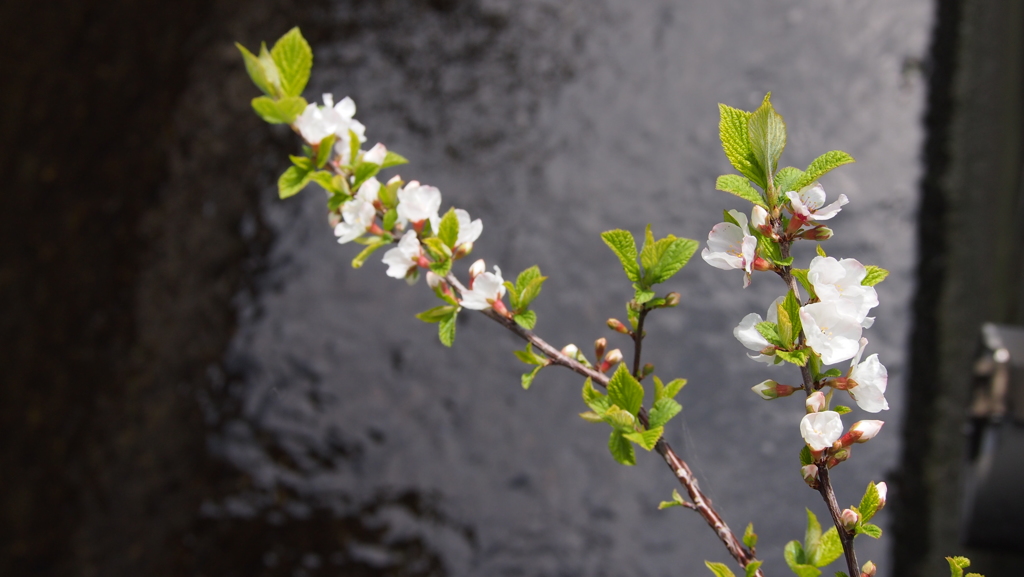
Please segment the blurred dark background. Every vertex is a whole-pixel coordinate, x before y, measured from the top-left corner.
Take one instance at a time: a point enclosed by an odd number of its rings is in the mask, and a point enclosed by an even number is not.
[[[474,528],[448,515],[429,492],[385,489],[342,510],[315,505],[293,515],[212,514],[208,505],[254,489],[253,473],[230,463],[209,439],[211,428],[246,410],[222,383],[245,381],[245,370],[224,363],[246,302],[262,289],[274,235],[260,207],[293,140],[288,133],[269,131],[247,109],[252,93],[230,40],[272,40],[296,22],[313,45],[369,27],[389,34],[388,19],[472,21],[499,28],[512,16],[466,1],[382,2],[372,9],[353,3],[266,1],[79,2],[0,3],[0,44],[5,63],[0,100],[0,303],[0,572],[4,575],[447,575],[446,552],[416,533],[388,530],[396,514],[451,532],[474,549]],[[995,552],[966,550],[957,543],[963,418],[978,329],[983,321],[1024,324],[1020,262],[1024,142],[1024,10],[1021,3],[937,0],[931,8],[930,46],[920,59],[904,60],[904,72],[926,77],[917,260],[900,465],[894,476],[891,564],[882,575],[941,575],[942,555],[967,554],[988,577],[1013,576],[1022,559]],[[305,499],[284,487],[266,497],[269,509]],[[290,458],[273,443],[260,441],[279,462]],[[359,453],[361,446],[339,442],[337,454]],[[227,82],[204,87],[202,78],[228,78]]]

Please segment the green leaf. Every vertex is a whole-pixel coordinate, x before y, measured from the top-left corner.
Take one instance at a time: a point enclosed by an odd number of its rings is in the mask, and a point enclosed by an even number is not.
[[[636,431],[622,434],[624,437],[632,441],[648,451],[653,449],[663,433],[663,427],[656,427],[640,432]]]
[[[849,413],[853,410],[850,407],[842,405],[838,405],[831,409],[841,415]]]
[[[521,379],[521,383],[524,390],[529,389],[530,386],[538,373],[545,365],[538,365],[531,371],[522,375]]]
[[[341,190],[336,188],[334,182],[333,175],[326,171],[321,170],[312,173],[310,176],[310,180],[318,184],[326,191],[334,196],[334,195],[341,196],[342,200],[338,204],[331,208],[332,210],[349,198],[348,196],[343,194]]]
[[[519,308],[524,308],[530,305],[537,297],[541,291],[543,284],[547,278],[543,276],[537,276],[524,285],[519,283],[517,278],[517,288],[519,292]],[[536,269],[539,274],[539,270],[536,266],[531,268]]]
[[[450,208],[441,219],[438,227],[437,236],[442,242],[450,248],[454,249],[459,233],[459,224],[453,208]]]
[[[235,45],[243,55],[246,71],[257,87],[265,94],[272,97],[276,95],[276,88],[272,85],[262,64],[257,56],[252,53],[241,44],[236,42]]]
[[[417,319],[429,323],[437,323],[449,317],[457,311],[457,308],[449,305],[444,305],[431,308],[415,315]]]
[[[652,231],[652,225],[648,224],[645,229],[644,240],[643,244],[641,248],[639,257],[641,265],[645,271],[653,267],[656,263],[658,258],[656,246],[657,242],[654,237]]]
[[[382,164],[381,165],[381,169],[388,168],[394,166],[405,164],[409,162],[407,159],[400,155],[389,150],[386,154]]]
[[[276,101],[266,96],[261,96],[253,99],[251,103],[254,110],[263,120],[271,124],[290,124],[300,115],[307,105],[306,101],[300,97],[287,97]]]
[[[826,378],[833,378],[838,377],[842,375],[842,371],[838,368],[830,369],[821,375],[821,377]]]
[[[824,567],[830,564],[843,554],[843,547],[836,528],[833,526],[821,536],[817,549],[810,556],[810,564],[819,567]]]
[[[808,278],[809,269],[799,269],[793,268],[790,272],[793,277],[797,279],[801,286],[805,289],[812,299],[816,297],[813,287]]]
[[[602,417],[610,426],[625,433],[629,433],[635,431],[636,420],[635,416],[628,411],[613,404],[603,413]]]
[[[289,158],[295,166],[305,171],[310,172],[314,171],[313,159],[303,156],[289,155]]]
[[[445,277],[451,271],[452,265],[452,259],[445,259],[440,261],[430,263],[429,267],[430,271],[440,277]]]
[[[609,450],[615,460],[624,465],[632,466],[636,464],[635,453],[632,445],[622,434],[619,430],[613,430],[610,435],[608,444]]]
[[[806,444],[800,451],[800,459],[801,465],[808,465],[813,464],[813,458],[810,449]]]
[[[816,181],[822,176],[833,169],[844,164],[853,163],[854,159],[847,153],[840,151],[830,151],[820,156],[812,162],[804,173],[794,184],[792,190],[798,191]]]
[[[709,568],[716,577],[735,577],[731,570],[724,564],[720,563],[716,563],[705,561],[706,566]]]
[[[533,266],[527,269],[526,269],[517,275],[515,286],[516,289],[521,292],[532,282],[537,279],[542,277],[540,270],[538,266]]]
[[[745,570],[745,577],[754,577],[759,569],[763,562],[759,560],[752,560],[747,566]]]
[[[815,515],[809,509],[805,509],[807,516],[807,526],[805,532],[804,546],[805,558],[805,563],[811,563],[819,544],[821,537],[822,529]]]
[[[873,286],[885,280],[889,273],[888,270],[873,265],[869,265],[865,267],[867,270],[867,275],[862,281],[862,286]]]
[[[435,236],[421,240],[421,244],[431,258],[437,261],[446,260],[451,258],[452,254],[451,250],[448,245],[444,243],[441,239]]]
[[[620,363],[617,369],[609,381],[607,386],[608,396],[612,403],[626,410],[634,416],[636,416],[642,404],[644,393],[643,388],[637,380],[632,376],[624,363]]]
[[[799,314],[800,308],[800,303],[793,291],[789,290],[784,300],[777,306],[778,322],[780,337],[787,349],[793,348],[794,344],[801,333],[802,325]]]
[[[391,231],[394,227],[398,219],[397,210],[393,208],[391,208],[386,211],[382,220],[382,226],[383,230],[387,231]]]
[[[792,262],[792,258],[788,259],[783,259],[779,245],[769,237],[762,234],[758,231],[753,231],[758,244],[757,255],[779,266],[789,266]]]
[[[652,300],[656,295],[655,291],[651,290],[641,289],[636,289],[634,300],[638,304],[644,304]]]
[[[758,536],[754,532],[753,522],[749,523],[744,532],[742,539],[744,545],[750,549],[753,549],[756,545],[758,540]]]
[[[661,398],[673,399],[679,392],[687,383],[687,379],[676,378],[665,385],[662,393]]]
[[[764,321],[755,325],[756,330],[771,344],[778,347],[782,347],[785,346],[780,337],[778,325],[768,321]]]
[[[379,173],[381,167],[375,163],[361,162],[355,167],[354,174],[355,181],[352,186],[353,190],[357,190],[365,181]]]
[[[659,504],[658,509],[660,510],[672,507],[679,506],[685,506],[686,504],[685,500],[681,496],[676,489],[673,489],[672,494],[672,501],[663,501]]]
[[[322,168],[330,158],[334,144],[337,138],[336,134],[331,134],[322,139],[318,146],[315,161],[317,168]]]
[[[774,179],[775,190],[782,194],[794,190],[793,185],[803,176],[804,172],[798,168],[792,167],[785,167],[777,172]]]
[[[585,382],[582,391],[583,401],[593,410],[599,414],[603,414],[611,407],[611,402],[608,397],[595,389],[592,384],[592,380],[588,377]]]
[[[776,355],[784,361],[788,362],[801,367],[806,365],[811,355],[810,349],[805,348],[793,351],[777,350]]]
[[[440,321],[438,329],[439,329],[439,338],[442,344],[447,347],[451,347],[454,341],[456,330],[456,326],[457,310],[448,317]]]
[[[727,106],[723,104],[719,104],[720,117],[719,132],[721,143],[726,156],[734,168],[764,189],[766,185],[765,177],[751,149],[748,133],[748,126],[751,113]]]
[[[537,317],[535,312],[531,310],[527,310],[520,313],[516,313],[513,317],[513,321],[525,329],[532,330],[536,323]]]
[[[656,251],[660,253],[656,264],[649,270],[645,270],[645,276],[649,278],[650,284],[664,283],[686,265],[699,246],[697,241],[684,238],[678,238],[671,235],[659,241],[656,246]]]
[[[308,184],[311,179],[311,173],[296,166],[291,166],[281,176],[278,181],[279,195],[281,199],[291,197],[299,192]]]
[[[258,59],[266,76],[268,83],[274,88],[275,96],[282,96],[280,84],[280,73],[275,62],[274,62],[270,52],[267,48],[265,42],[261,42],[260,52],[258,56]]]
[[[750,183],[749,179],[743,176],[732,174],[718,176],[716,183],[716,190],[724,191],[735,195],[756,205],[768,208],[767,204],[762,196]]]
[[[770,93],[767,93],[759,108],[751,114],[748,120],[748,132],[751,152],[764,171],[766,180],[772,178],[776,170],[778,161],[786,145],[786,127],[781,115],[776,113],[770,102]]]
[[[280,74],[280,84],[283,93],[288,96],[297,96],[301,94],[309,80],[312,64],[313,54],[308,42],[302,37],[299,27],[294,27],[276,42],[270,52]]]
[[[328,200],[328,209],[332,211],[336,210],[339,207],[352,197],[350,197],[342,193],[338,193],[331,196]],[[315,173],[311,179],[318,182],[318,180]]]
[[[656,400],[649,413],[649,427],[660,427],[665,425],[675,416],[680,412],[682,408],[680,404],[671,398],[663,398]]]
[[[880,496],[878,492],[876,484],[870,481],[858,507],[861,522],[867,522],[875,515],[879,507],[880,501]]]
[[[518,359],[527,364],[536,365],[545,365],[549,364],[549,360],[544,356],[533,351],[531,343],[527,343],[525,350],[518,351],[514,351],[514,353]]]
[[[639,266],[637,260],[638,255],[635,241],[631,233],[627,231],[618,229],[601,233],[602,239],[616,255],[619,259],[629,280],[636,283],[640,282],[640,275]]]
[[[352,260],[351,264],[353,268],[357,269],[361,268],[367,259],[378,249],[389,244],[387,241],[376,241],[368,245]]]
[[[849,577],[845,572],[841,571],[837,571],[835,575],[835,577]]]
[[[806,556],[803,548],[799,542],[793,539],[784,546],[784,558],[788,566],[795,571],[795,568],[801,565],[805,565],[807,562]]]
[[[593,411],[587,411],[579,414],[579,416],[588,422],[593,423],[599,423],[603,422],[603,417],[599,414]]]
[[[955,557],[945,557],[949,565],[951,573],[951,577],[963,577],[963,570],[970,566],[970,559],[960,556]]]
[[[869,523],[862,523],[857,526],[856,531],[857,534],[864,534],[876,539],[880,538],[883,533],[882,529],[876,525]]]

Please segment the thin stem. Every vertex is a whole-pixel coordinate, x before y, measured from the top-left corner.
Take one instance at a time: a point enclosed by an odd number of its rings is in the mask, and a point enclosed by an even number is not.
[[[712,505],[711,500],[702,492],[696,479],[685,461],[679,457],[667,442],[662,437],[654,448],[661,456],[689,496],[692,503],[691,507],[701,515],[723,543],[730,554],[744,569],[755,560],[754,553],[746,548],[740,539],[735,535]],[[552,364],[566,367],[583,376],[591,378],[594,383],[606,388],[610,377],[600,372],[564,355],[557,349],[529,330],[523,328],[510,319],[490,309],[479,311],[524,340],[532,344],[533,348],[548,357]],[[446,278],[450,285],[461,293],[467,292],[465,288],[453,274],[449,273]],[[638,416],[644,426],[648,423],[646,410],[641,409]],[[759,569],[753,574],[757,577],[764,577],[763,572]],[[642,324],[638,321],[638,330]]]
[[[834,523],[837,529],[843,548],[849,572],[848,574],[855,577],[860,574],[859,565],[853,543],[855,534],[847,530],[843,525],[840,511],[835,494],[830,482],[829,469],[825,464],[819,463],[818,470],[819,492],[827,504]]]
[[[641,355],[642,343],[644,336],[644,325],[645,319],[650,310],[645,305],[638,314],[638,318],[637,327],[633,334],[634,350],[633,375],[639,380],[641,377]]]

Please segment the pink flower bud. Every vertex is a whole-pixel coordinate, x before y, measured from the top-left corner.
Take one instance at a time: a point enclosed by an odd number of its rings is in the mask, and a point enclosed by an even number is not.
[[[486,265],[484,259],[479,259],[472,264],[469,269],[469,273],[471,280],[484,273],[486,269]]]
[[[607,322],[607,326],[612,330],[619,333],[624,334],[630,334],[630,330],[620,321],[614,318],[610,318]]]
[[[759,395],[762,399],[771,400],[778,398],[777,389],[778,383],[772,380],[766,380],[752,387],[752,391]]]
[[[844,527],[848,531],[853,531],[860,519],[859,514],[851,509],[844,509],[840,515],[840,519]]]
[[[601,372],[605,372],[622,361],[623,357],[620,349],[614,349],[608,352],[600,364],[599,369]]]
[[[876,574],[877,568],[873,562],[869,561],[862,566],[861,572],[861,577],[874,577]]]
[[[854,443],[863,443],[868,441],[875,437],[883,426],[884,422],[879,420],[866,420],[856,422],[850,429],[848,433],[841,439],[842,446],[848,446]]]
[[[607,344],[607,339],[602,337],[596,340],[594,344],[595,358],[602,358],[606,350]]]
[[[763,271],[768,271],[776,269],[770,262],[766,260],[761,257],[755,257],[752,266],[754,270]]]
[[[816,413],[825,409],[827,402],[824,394],[820,391],[816,391],[806,398],[805,405],[807,413]]]
[[[818,469],[817,465],[812,464],[806,465],[801,468],[801,473],[804,480],[810,487],[817,489],[819,485],[817,477],[818,475]]]
[[[887,494],[887,486],[885,482],[881,482],[876,485],[879,497],[879,501],[878,510],[885,506]]]
[[[801,238],[810,240],[821,241],[826,240],[832,237],[834,233],[830,228],[824,226],[820,226],[804,231],[800,236]]]

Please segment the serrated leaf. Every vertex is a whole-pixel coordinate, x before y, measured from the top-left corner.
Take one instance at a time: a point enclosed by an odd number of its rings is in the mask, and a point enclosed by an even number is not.
[[[278,180],[279,197],[283,199],[293,196],[302,190],[308,184],[311,179],[311,173],[296,166],[292,166],[285,171]]]
[[[759,569],[763,562],[759,560],[755,560],[750,562],[747,566],[745,570],[745,577],[754,577]]]
[[[366,260],[378,249],[390,243],[383,241],[377,241],[368,245],[352,260],[351,265],[354,269],[358,269],[362,267]]]
[[[333,175],[326,171],[314,171],[310,176],[310,180],[321,186],[324,190],[333,195],[341,195],[342,191],[336,188],[335,189]],[[342,195],[345,200],[348,199],[347,195]],[[339,204],[331,208],[336,208],[341,205]]]
[[[257,87],[265,94],[271,97],[276,96],[276,89],[270,82],[259,58],[239,43],[235,42],[236,46],[242,54],[246,70],[249,76]]]
[[[427,323],[436,323],[448,317],[457,311],[456,307],[448,305],[442,305],[424,311],[415,315],[416,318]],[[521,351],[516,351],[517,353]]]
[[[620,363],[615,372],[609,380],[607,387],[608,396],[612,403],[628,411],[631,415],[636,416],[642,404],[644,393],[643,388],[637,380],[632,376],[624,363]]]
[[[855,162],[852,156],[842,151],[830,151],[820,156],[812,162],[804,173],[794,184],[792,190],[798,191],[816,181],[822,176],[836,167],[846,164]]]
[[[295,27],[290,30],[276,42],[270,52],[272,58],[277,67],[280,77],[280,84],[282,92],[288,96],[297,96],[301,94],[309,79],[312,65],[313,53],[307,41],[303,38],[299,28]]]
[[[742,540],[745,546],[752,550],[756,546],[758,539],[757,535],[754,532],[754,527],[751,521],[746,528],[743,535]]]
[[[660,426],[651,428],[642,432],[635,431],[630,433],[624,433],[624,437],[632,441],[648,451],[653,449],[663,434],[663,427]]]
[[[611,402],[608,397],[595,389],[592,384],[592,380],[588,377],[583,385],[582,394],[583,399],[587,406],[599,414],[603,414],[611,407]]]
[[[805,445],[801,450],[799,455],[801,464],[805,466],[813,463],[813,458],[810,449],[807,445]]]
[[[533,281],[542,276],[539,267],[535,265],[526,269],[517,275],[515,286],[517,290],[522,291]]]
[[[806,564],[807,560],[803,548],[799,542],[793,539],[784,546],[784,558],[788,566],[795,571],[796,567]]]
[[[869,265],[865,267],[867,270],[867,274],[861,284],[864,286],[873,286],[885,280],[889,274],[888,270],[873,265]]]
[[[870,481],[867,487],[858,507],[861,521],[866,522],[870,520],[876,513],[879,507],[880,499],[876,484]]]
[[[647,224],[645,229],[643,245],[640,250],[639,260],[642,268],[646,271],[654,266],[658,259],[657,250],[657,242],[653,235],[651,224]]]
[[[334,144],[337,138],[336,134],[331,134],[320,140],[322,141],[318,144],[315,161],[317,168],[322,168],[330,158]]]
[[[788,266],[793,260],[787,262],[783,259],[779,245],[769,237],[762,234],[758,231],[754,231],[754,235],[757,241],[757,255],[773,263],[782,266]]]
[[[671,398],[661,398],[654,403],[648,415],[649,427],[662,427],[681,411],[682,408],[680,404]]]
[[[812,560],[818,547],[821,537],[822,529],[820,524],[813,512],[806,508],[807,524],[805,532],[804,547],[805,559],[804,563],[809,563],[814,564]]]
[[[531,310],[527,310],[520,313],[516,313],[513,317],[513,319],[518,325],[527,330],[532,330],[536,323],[537,317],[535,312]]]
[[[799,315],[800,307],[800,303],[793,291],[789,290],[786,296],[781,303],[777,306],[778,321],[780,337],[787,348],[792,348],[796,340],[802,332],[802,323]]]
[[[673,399],[679,392],[687,383],[687,379],[677,378],[664,385],[664,387],[661,398]]]
[[[650,284],[658,284],[668,280],[687,264],[699,245],[694,239],[678,238],[670,236],[658,242],[659,246],[664,242],[664,248],[658,248],[660,255],[656,264],[649,272],[645,270],[645,276],[649,277]]]
[[[644,304],[652,300],[657,294],[652,290],[640,289],[636,289],[635,293],[634,300],[637,304]]]
[[[457,312],[452,314],[448,317],[440,321],[438,329],[439,331],[439,338],[442,344],[447,347],[451,347],[454,341],[456,330],[456,324]]]
[[[628,440],[624,438],[621,432],[617,430],[613,430],[610,435],[608,444],[609,450],[615,460],[624,465],[631,466],[636,465],[635,452],[633,446]]]
[[[405,164],[409,162],[406,158],[398,154],[388,150],[381,165],[381,169],[388,168],[394,166]]]
[[[814,552],[810,556],[810,564],[819,567],[824,567],[830,564],[843,554],[843,547],[836,528],[833,526],[821,536],[818,546]]]
[[[767,209],[767,204],[762,196],[750,183],[749,179],[743,176],[732,174],[718,176],[716,183],[716,190],[727,192],[735,195],[754,204]]]
[[[521,379],[521,383],[524,390],[529,388],[535,378],[537,374],[545,365],[538,365],[531,371],[522,375]]]
[[[524,308],[530,305],[537,297],[541,291],[543,284],[548,277],[540,276],[534,278],[528,283],[520,289],[518,308]],[[517,288],[519,284],[517,281]]]
[[[636,420],[635,416],[628,411],[613,404],[602,414],[602,418],[612,427],[625,433],[633,432],[635,430]]]
[[[836,405],[832,410],[837,413],[841,415],[849,413],[853,410],[850,407],[842,405]]]
[[[752,113],[748,119],[748,134],[751,152],[764,171],[766,179],[772,179],[776,170],[778,161],[786,145],[786,126],[781,116],[773,108],[770,101],[770,92],[764,98],[760,107]]]
[[[290,124],[300,115],[307,105],[306,101],[300,97],[289,97],[278,100],[274,100],[266,96],[255,97],[251,102],[252,108],[263,120],[271,124]]]
[[[721,563],[716,563],[705,561],[705,565],[709,568],[716,577],[735,577],[731,570],[725,565]]]
[[[802,367],[806,365],[811,355],[811,353],[809,349],[804,348],[793,351],[779,350],[776,351],[776,356],[784,361],[789,362],[795,365]]]
[[[633,282],[640,282],[640,275],[639,266],[637,262],[638,255],[635,241],[631,233],[627,231],[619,229],[603,232],[601,235],[602,240],[606,243],[619,259],[628,278]]]
[[[733,167],[763,189],[766,188],[766,181],[762,170],[752,152],[748,134],[748,121],[751,113],[724,105],[719,103],[720,119],[719,134],[723,149],[727,158]]]
[[[459,233],[459,224],[453,208],[450,208],[441,219],[438,227],[437,236],[444,244],[453,250]]]
[[[782,347],[785,346],[780,337],[778,324],[767,321],[763,321],[755,325],[755,329],[771,344],[778,347]]]
[[[782,195],[789,191],[793,191],[793,185],[803,176],[804,172],[798,168],[792,167],[785,167],[777,171],[774,180],[775,189]]]
[[[876,525],[869,523],[858,524],[856,531],[857,534],[864,534],[876,539],[880,538],[883,533],[882,529]]]

